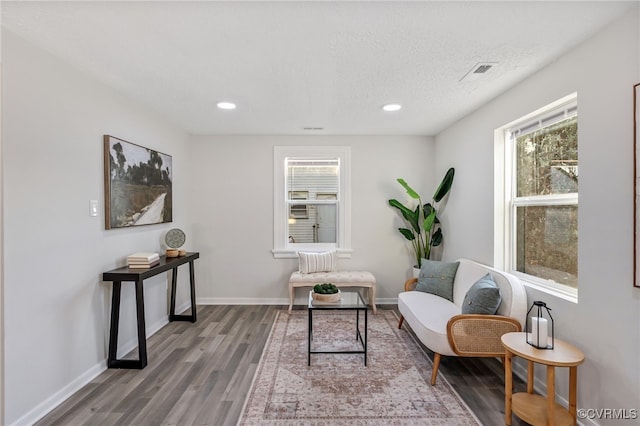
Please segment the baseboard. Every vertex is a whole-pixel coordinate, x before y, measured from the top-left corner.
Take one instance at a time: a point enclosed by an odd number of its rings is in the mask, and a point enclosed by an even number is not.
[[[106,359],[95,365],[64,387],[55,393],[10,425],[13,426],[21,426],[32,425],[43,417],[91,381],[96,377],[107,369],[106,363]]]
[[[234,298],[212,297],[202,297],[197,299],[197,305],[288,305],[290,300],[283,298]]]
[[[32,425],[41,419],[70,397],[76,392],[89,383],[107,369],[107,357],[93,366],[71,382],[45,400],[14,422],[9,426],[23,426]],[[168,318],[164,317],[150,326],[146,330],[147,339],[153,335],[168,323]],[[122,357],[137,347],[137,337],[126,342],[118,352],[118,357]],[[182,312],[190,308],[190,301],[176,308],[176,312]]]

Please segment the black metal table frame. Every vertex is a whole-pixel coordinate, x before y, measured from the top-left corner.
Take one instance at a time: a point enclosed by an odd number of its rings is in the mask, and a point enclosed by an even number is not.
[[[311,366],[311,354],[364,354],[364,366],[367,366],[367,340],[368,318],[368,312],[367,307],[359,291],[354,291],[358,296],[359,299],[363,306],[362,307],[350,306],[345,307],[340,305],[324,305],[320,308],[316,307],[308,309],[308,366]],[[313,310],[356,310],[356,340],[359,341],[363,348],[362,350],[338,351],[311,351],[311,343],[313,339]],[[364,311],[364,337],[360,330],[360,311]],[[311,299],[311,291],[309,296]]]
[[[171,287],[171,303],[168,321],[185,321],[196,322],[195,283],[194,260],[199,258],[199,253],[193,252],[180,257],[172,258],[161,257],[159,264],[148,269],[132,269],[125,267],[103,273],[102,281],[109,281],[113,282],[111,310],[109,347],[107,364],[109,368],[134,369],[143,369],[147,364],[146,328],[145,319],[143,281],[146,279],[167,271],[172,270]],[[138,359],[117,359],[117,352],[122,282],[135,282],[138,345]],[[178,266],[185,264],[189,263],[191,303],[191,315],[186,315],[175,314],[175,308]]]

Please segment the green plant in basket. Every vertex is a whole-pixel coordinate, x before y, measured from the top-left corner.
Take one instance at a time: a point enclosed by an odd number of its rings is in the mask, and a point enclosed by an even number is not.
[[[338,292],[338,289],[334,284],[330,283],[323,283],[321,284],[317,284],[313,287],[313,291],[316,293],[321,294],[334,294]]]

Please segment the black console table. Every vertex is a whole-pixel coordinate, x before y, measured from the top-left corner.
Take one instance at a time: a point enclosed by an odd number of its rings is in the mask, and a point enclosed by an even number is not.
[[[128,267],[123,267],[103,273],[102,277],[103,281],[113,281],[108,362],[108,368],[143,369],[147,364],[147,354],[143,286],[143,280],[167,271],[172,270],[171,291],[171,304],[169,316],[169,321],[187,321],[196,322],[194,260],[200,257],[198,252],[191,252],[183,256],[171,258],[162,255],[158,264],[148,269],[132,269]],[[135,282],[137,321],[138,347],[139,355],[138,360],[131,360],[117,359],[117,353],[121,292],[122,281]],[[189,263],[191,302],[191,315],[175,315],[175,306],[178,266],[185,264]]]

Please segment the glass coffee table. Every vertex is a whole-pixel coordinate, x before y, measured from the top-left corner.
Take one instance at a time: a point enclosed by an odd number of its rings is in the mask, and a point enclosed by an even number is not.
[[[341,290],[341,299],[337,302],[322,302],[314,300],[312,296],[313,291],[309,291],[308,312],[308,365],[311,365],[311,354],[331,353],[340,354],[364,354],[364,365],[367,366],[367,323],[368,319],[367,312],[367,305],[360,294],[358,290]],[[356,318],[355,335],[356,340],[362,348],[362,350],[355,350],[333,351],[312,350],[313,330],[313,313],[317,310],[350,310],[355,311]],[[360,329],[360,312],[363,312],[364,320],[363,333]]]

